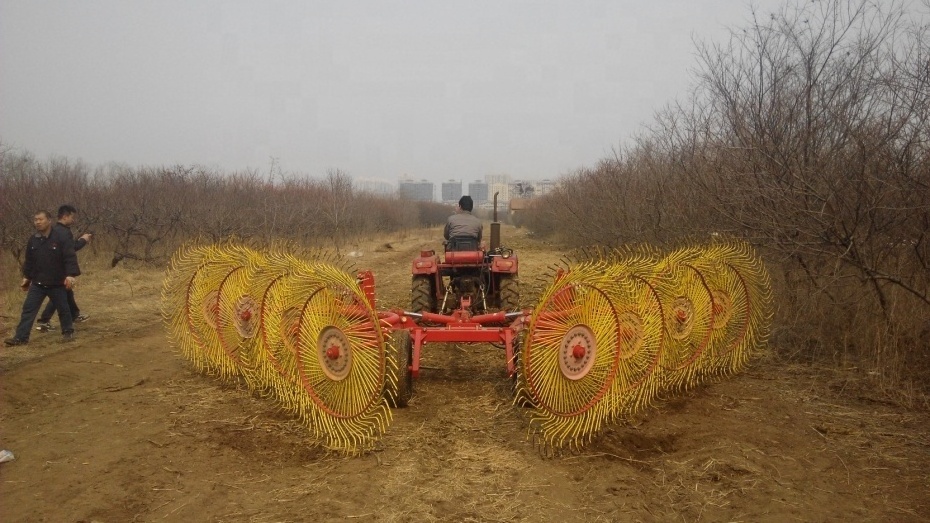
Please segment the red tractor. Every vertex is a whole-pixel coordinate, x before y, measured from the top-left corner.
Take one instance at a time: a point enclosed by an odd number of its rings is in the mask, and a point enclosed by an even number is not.
[[[495,311],[513,312],[519,309],[518,260],[513,250],[500,245],[500,225],[497,221],[495,200],[494,221],[491,225],[491,245],[488,251],[473,238],[452,238],[445,243],[445,251],[442,257],[433,250],[425,250],[412,262],[411,311],[417,313],[425,312],[443,314],[448,314],[455,310],[463,309],[474,315]]]
[[[442,259],[434,250],[421,251],[420,256],[414,260],[412,268],[411,311],[446,314],[460,308],[468,309],[472,314],[480,314],[492,310],[519,311],[519,291],[517,277],[518,261],[512,250],[499,247],[488,251],[482,249],[463,251],[446,250]]]

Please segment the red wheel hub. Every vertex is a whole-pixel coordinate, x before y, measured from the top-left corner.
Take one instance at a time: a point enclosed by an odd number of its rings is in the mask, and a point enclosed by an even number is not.
[[[559,351],[559,367],[563,375],[570,380],[578,380],[584,378],[592,368],[594,364],[597,350],[594,332],[587,325],[577,324],[566,332],[563,337]]]
[[[328,326],[320,332],[317,342],[317,360],[322,371],[329,380],[340,381],[348,377],[351,371],[353,350],[350,342],[345,333],[335,326]]]
[[[587,352],[584,346],[579,343],[574,346],[572,350],[572,356],[576,359],[580,359],[584,358]]]

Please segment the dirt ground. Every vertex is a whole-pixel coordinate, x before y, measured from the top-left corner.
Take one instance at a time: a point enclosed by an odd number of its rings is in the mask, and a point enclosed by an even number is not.
[[[908,411],[880,400],[850,374],[806,366],[783,366],[763,353],[741,374],[662,401],[630,422],[611,426],[581,452],[547,457],[527,437],[525,410],[512,406],[502,351],[489,345],[428,345],[410,407],[393,411],[393,421],[377,450],[360,457],[338,457],[310,444],[307,430],[267,399],[197,372],[169,345],[158,311],[161,271],[128,267],[106,268],[105,255],[83,252],[85,272],[78,289],[78,301],[92,320],[79,326],[77,342],[62,345],[55,334],[35,333],[29,345],[0,351],[0,447],[11,450],[17,459],[0,465],[0,521],[83,522],[530,521],[930,521],[930,425],[925,412]],[[406,307],[409,299],[409,262],[420,247],[438,248],[438,232],[429,230],[353,246],[355,267],[374,270],[380,308]],[[519,253],[525,307],[543,284],[535,279],[560,256],[515,228],[504,227],[504,243]],[[14,272],[4,271],[1,335],[8,338],[22,302]]]

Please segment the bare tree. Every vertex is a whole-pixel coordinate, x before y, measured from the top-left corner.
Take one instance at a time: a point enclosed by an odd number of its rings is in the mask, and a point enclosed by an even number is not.
[[[703,129],[704,166],[692,166],[716,175],[694,177],[722,215],[730,218],[734,225],[754,232],[807,269],[813,282],[825,285],[848,276],[868,282],[884,310],[888,305],[884,292],[889,284],[905,290],[929,305],[926,276],[895,270],[900,255],[894,246],[925,244],[924,233],[912,225],[925,222],[930,211],[930,194],[927,190],[927,114],[930,92],[926,87],[926,43],[919,37],[910,40],[901,5],[835,1],[808,3],[759,20],[747,31],[734,33],[728,44],[701,46],[701,94],[707,111],[695,127]]]

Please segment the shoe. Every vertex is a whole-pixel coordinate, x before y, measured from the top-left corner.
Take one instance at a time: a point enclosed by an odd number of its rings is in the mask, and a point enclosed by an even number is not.
[[[50,330],[54,330],[55,326],[54,328],[49,322],[38,321],[36,324],[36,330],[42,332],[49,332]]]
[[[62,334],[62,342],[71,342],[75,340],[76,338],[74,332],[66,332]]]
[[[87,321],[90,317],[87,315],[82,314],[80,315],[73,319],[74,324],[75,323],[79,323]]]
[[[28,343],[28,340],[19,339],[14,337],[15,338],[11,338],[4,340],[4,344],[7,346],[13,346],[24,345]]]

